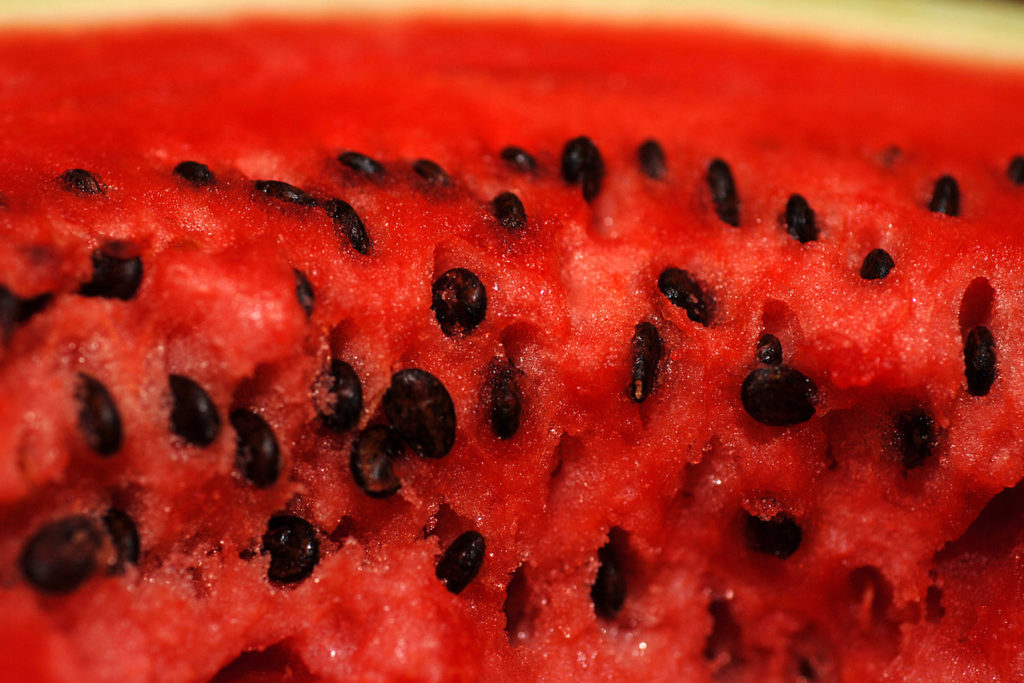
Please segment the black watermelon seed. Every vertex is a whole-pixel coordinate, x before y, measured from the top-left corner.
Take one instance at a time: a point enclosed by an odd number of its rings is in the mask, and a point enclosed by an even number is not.
[[[442,581],[451,593],[459,595],[477,575],[482,565],[485,556],[486,546],[484,538],[477,531],[466,531],[452,542],[437,564],[435,573],[436,577]]]
[[[116,555],[109,569],[110,574],[124,574],[127,564],[138,565],[140,554],[140,539],[135,522],[127,513],[120,509],[112,507],[103,515],[104,525],[111,539]]]
[[[517,195],[511,192],[505,192],[495,197],[492,202],[493,215],[504,228],[511,231],[519,231],[525,229],[527,225],[527,217],[524,205]]]
[[[315,528],[307,521],[294,515],[282,514],[269,518],[267,531],[262,538],[261,554],[270,554],[271,559],[267,577],[272,583],[287,584],[300,582],[311,575],[319,561],[319,544]]]
[[[706,327],[709,325],[714,308],[714,301],[704,290],[700,283],[687,271],[671,267],[664,270],[659,277],[658,288],[668,299],[672,304],[685,310],[689,319]]]
[[[256,180],[254,184],[255,189],[270,198],[280,201],[293,204],[304,207],[310,208],[318,205],[318,201],[306,192],[286,182],[274,180]]]
[[[721,221],[735,227],[739,227],[739,202],[733,177],[729,166],[725,161],[715,158],[709,165],[706,178],[715,212]]]
[[[958,216],[960,211],[960,193],[958,185],[956,181],[952,176],[944,175],[936,181],[933,194],[928,208],[933,212],[945,214],[951,216]]]
[[[802,539],[802,529],[791,516],[785,513],[780,513],[769,519],[763,519],[758,516],[745,513],[746,517],[745,530],[745,538],[748,548],[756,552],[786,559],[793,555],[800,547]]]
[[[260,415],[246,409],[237,409],[230,412],[229,419],[236,432],[236,466],[244,478],[258,488],[268,488],[278,480],[282,465],[278,442],[271,427]]]
[[[381,178],[385,173],[384,166],[377,161],[361,153],[349,151],[338,156],[338,161],[344,166],[372,178]]]
[[[402,438],[422,457],[439,458],[447,454],[454,445],[456,433],[456,415],[451,396],[441,381],[424,370],[414,368],[400,371],[392,376],[390,386],[383,397],[383,405],[386,417]]]
[[[199,384],[185,376],[173,374],[168,377],[173,400],[171,415],[171,425],[174,432],[190,443],[202,447],[210,445],[216,438],[220,429],[220,417],[210,396]]]
[[[52,522],[37,530],[26,542],[19,559],[20,569],[25,578],[37,588],[45,592],[57,594],[71,592],[87,580],[95,571],[102,540],[99,532],[89,518],[83,515],[73,515]]]
[[[894,267],[895,263],[891,256],[884,249],[875,249],[868,253],[863,262],[860,271],[860,275],[862,279],[871,280],[885,279]]]
[[[937,435],[934,421],[928,413],[920,409],[915,409],[900,414],[895,421],[894,444],[899,454],[900,460],[906,469],[913,469],[920,466],[932,453],[937,440]]]
[[[785,217],[787,231],[793,238],[803,243],[817,240],[819,233],[816,223],[815,214],[804,197],[798,194],[793,194],[786,203]]]
[[[599,567],[595,582],[591,588],[591,596],[596,613],[600,616],[606,618],[614,618],[622,608],[625,602],[627,588],[625,576],[614,548],[610,542],[598,550]]]
[[[103,187],[95,176],[88,171],[81,169],[71,169],[64,172],[59,179],[63,190],[85,196],[95,195],[104,193]]]
[[[307,317],[310,317],[314,309],[315,301],[315,294],[311,284],[305,274],[301,271],[297,269],[293,269],[296,283],[296,294],[297,300]]]
[[[743,407],[752,418],[763,424],[771,426],[789,426],[808,421],[815,413],[814,403],[817,399],[817,388],[813,381],[794,368],[779,364],[759,368],[748,374],[741,388],[741,399]]]
[[[758,341],[756,349],[756,360],[761,363],[767,365],[780,365],[782,362],[782,356],[783,352],[780,340],[772,334],[764,334]]]
[[[667,171],[665,154],[663,149],[659,143],[652,138],[643,142],[638,148],[637,152],[639,165],[643,174],[653,179],[663,179]]]
[[[658,372],[658,367],[663,354],[663,347],[661,339],[656,327],[651,322],[642,322],[636,325],[632,339],[631,368],[631,381],[627,389],[627,394],[631,401],[638,403],[645,401],[652,392]]]
[[[974,396],[984,396],[988,394],[996,377],[996,357],[995,342],[992,334],[985,326],[979,326],[971,330],[967,337],[964,348],[965,366],[965,373],[969,393]]]
[[[451,185],[451,177],[438,164],[430,160],[425,159],[421,159],[414,162],[412,166],[414,171],[425,180],[432,185],[444,187]]]
[[[344,432],[354,427],[358,422],[363,409],[362,385],[358,375],[352,366],[339,359],[332,359],[328,367],[321,373],[313,387],[313,401],[319,417],[325,427],[337,432]]]
[[[468,334],[484,320],[487,307],[487,298],[485,286],[474,273],[464,268],[457,268],[446,271],[432,285],[432,309],[445,336],[460,336]]]
[[[1018,185],[1024,185],[1024,156],[1019,155],[1012,158],[1007,167],[1007,175],[1011,182]]]
[[[361,254],[365,255],[369,253],[372,246],[371,240],[361,219],[353,207],[345,201],[337,199],[332,199],[325,202],[324,207],[326,213],[332,219],[336,233],[340,238],[347,239],[354,249]]]
[[[114,455],[122,446],[122,423],[116,404],[105,386],[99,380],[80,372],[76,392],[76,398],[79,403],[78,425],[89,447],[98,454],[104,456]]]
[[[107,243],[92,253],[93,273],[91,280],[81,285],[79,292],[82,296],[129,300],[134,297],[142,281],[144,271],[142,260],[135,245],[129,242],[116,241]]]
[[[589,202],[596,198],[601,191],[605,170],[603,159],[597,147],[589,137],[581,136],[568,141],[564,147],[561,159],[561,171],[563,179],[567,182],[574,184],[580,183],[582,187],[582,195],[585,201]]]
[[[490,361],[488,386],[489,390],[489,421],[492,431],[499,439],[506,440],[511,439],[519,429],[521,420],[522,400],[518,379],[521,372],[508,360],[495,358]]]
[[[501,150],[500,155],[503,160],[513,169],[524,173],[533,172],[536,168],[536,159],[526,151],[518,147],[512,146],[508,146]]]
[[[396,493],[401,487],[401,482],[394,473],[393,464],[402,454],[403,444],[397,433],[390,427],[383,425],[376,425],[364,429],[353,443],[350,458],[350,468],[357,486],[366,494],[375,498],[386,498]]]
[[[216,184],[216,178],[207,165],[194,161],[182,161],[174,168],[173,173],[178,176],[197,187],[204,187]]]

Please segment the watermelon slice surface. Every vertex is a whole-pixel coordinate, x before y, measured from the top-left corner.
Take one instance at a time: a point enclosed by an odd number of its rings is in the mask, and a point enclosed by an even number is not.
[[[1024,69],[945,63],[718,31],[496,21],[276,21],[7,34],[0,38],[0,594],[0,666],[10,680],[656,680],[719,681],[1016,680],[1022,678],[1024,409],[1013,390],[1021,373],[1024,261]]]

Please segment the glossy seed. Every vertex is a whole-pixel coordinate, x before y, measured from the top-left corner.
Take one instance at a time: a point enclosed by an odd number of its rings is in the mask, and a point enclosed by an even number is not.
[[[37,530],[26,542],[19,559],[20,569],[26,580],[44,592],[58,594],[71,592],[87,580],[95,571],[102,540],[99,532],[89,518],[83,515],[73,515],[52,522]]]
[[[350,169],[372,178],[380,178],[385,174],[385,170],[382,164],[375,160],[361,153],[349,151],[338,156],[338,161],[344,166]]]
[[[817,388],[812,380],[793,368],[781,364],[758,368],[748,374],[741,387],[741,402],[747,413],[755,420],[769,426],[789,426],[808,421],[815,413],[814,405],[817,399]]]
[[[709,325],[714,307],[713,299],[704,290],[700,283],[687,271],[671,267],[664,270],[659,277],[658,288],[674,306],[684,309],[689,319],[706,327]]]
[[[527,217],[524,205],[517,195],[511,192],[505,192],[495,197],[492,202],[492,211],[494,216],[503,227],[510,231],[519,231],[525,229],[527,225]]]
[[[324,203],[325,212],[332,220],[336,234],[339,239],[348,241],[357,252],[364,255],[369,254],[372,244],[364,224],[354,208],[344,200],[332,199]]]
[[[875,249],[868,253],[863,262],[860,271],[861,278],[867,280],[877,280],[886,278],[894,267],[895,263],[891,256],[884,249]]]
[[[451,184],[451,178],[438,164],[430,160],[425,159],[421,159],[414,162],[412,166],[414,171],[422,178],[430,184],[443,187]]]
[[[643,174],[653,179],[663,179],[667,171],[665,154],[663,149],[659,143],[652,138],[643,142],[638,148],[637,153],[639,165]]]
[[[632,402],[641,403],[652,393],[658,372],[658,367],[663,354],[663,347],[661,339],[656,327],[651,322],[642,322],[636,325],[632,339],[631,366],[631,380],[627,389],[627,394]]]
[[[591,588],[591,596],[596,613],[600,616],[606,618],[614,618],[623,607],[626,597],[627,586],[623,571],[613,545],[609,542],[598,550],[599,567],[595,582]]]
[[[344,432],[354,427],[359,421],[363,408],[363,399],[362,386],[359,376],[351,365],[339,359],[332,359],[329,365],[320,375],[314,385],[313,392],[313,402],[322,423],[325,427],[337,432]]]
[[[207,165],[194,161],[182,161],[174,168],[173,173],[196,187],[202,187],[211,186],[216,184],[216,178]]]
[[[920,409],[914,409],[898,415],[895,421],[894,444],[899,455],[900,460],[906,469],[913,469],[919,467],[932,453],[937,441],[937,435],[934,421],[928,413]]]
[[[93,273],[91,280],[81,285],[79,292],[82,296],[126,300],[132,299],[136,294],[141,284],[144,272],[142,260],[135,245],[131,242],[114,241],[107,243],[92,253]]]
[[[563,179],[567,182],[574,184],[581,184],[584,201],[591,202],[600,193],[605,173],[605,166],[599,150],[590,138],[582,136],[568,141],[564,146],[561,159],[561,171]]]
[[[804,197],[798,194],[793,194],[787,202],[785,213],[785,219],[787,230],[790,236],[802,243],[818,240],[819,233],[816,223],[815,214]]]
[[[495,358],[490,362],[488,383],[489,395],[488,419],[493,433],[500,439],[505,440],[511,439],[519,429],[521,420],[522,400],[518,379],[522,373],[508,360]]]
[[[454,406],[450,394],[440,380],[424,370],[413,368],[397,372],[392,377],[390,385],[383,398],[383,406],[386,417],[401,437],[422,457],[439,458],[447,454],[454,445],[456,433],[456,418]]]
[[[800,547],[802,540],[802,529],[791,516],[785,513],[780,513],[769,519],[763,519],[758,516],[745,513],[745,539],[748,548],[756,552],[786,559],[793,555]]]
[[[230,412],[229,419],[236,432],[236,467],[244,478],[258,488],[268,488],[278,480],[282,464],[278,442],[271,427],[260,415],[246,409],[237,409]]]
[[[269,554],[271,559],[267,577],[272,583],[287,584],[300,582],[311,575],[320,559],[319,546],[316,531],[310,523],[299,517],[283,513],[270,518],[266,532],[262,538],[261,554]]]
[[[436,577],[442,581],[451,593],[459,595],[477,575],[482,565],[485,556],[486,546],[484,538],[477,531],[466,531],[453,541],[437,564],[435,573]]]
[[[364,429],[353,443],[350,458],[350,468],[357,486],[367,495],[377,498],[384,498],[395,494],[401,487],[401,482],[394,473],[393,464],[402,454],[403,444],[397,433],[390,427],[383,425],[376,425]]]
[[[129,564],[138,565],[140,554],[140,540],[137,527],[134,521],[127,513],[120,509],[112,507],[103,516],[104,525],[113,545],[115,552],[115,557],[109,569],[109,573],[116,574],[123,574]]]
[[[306,275],[301,271],[297,269],[293,269],[296,283],[296,297],[299,304],[304,311],[307,317],[310,317],[314,309],[315,301],[315,296],[313,288]]]
[[[706,178],[715,212],[719,219],[727,224],[735,227],[739,227],[739,202],[733,177],[729,165],[721,159],[713,159],[709,165]]]
[[[1024,185],[1024,156],[1019,155],[1012,158],[1007,167],[1007,176],[1011,182],[1017,185]]]
[[[933,212],[945,214],[951,216],[958,216],[960,211],[960,193],[958,185],[956,181],[952,176],[944,175],[936,181],[933,194],[928,208]]]
[[[782,362],[782,348],[780,340],[772,334],[764,334],[758,341],[755,354],[756,360],[761,363],[767,365],[780,365]]]
[[[487,298],[485,286],[474,273],[464,268],[457,268],[446,271],[432,285],[432,309],[443,333],[447,336],[460,336],[468,334],[484,320],[487,308]]]
[[[974,396],[984,396],[988,394],[996,377],[996,355],[995,342],[992,334],[985,326],[979,326],[971,330],[967,337],[964,348],[965,366],[965,374],[969,393]]]
[[[536,159],[526,151],[518,147],[512,146],[508,146],[501,150],[500,155],[503,160],[512,168],[520,172],[527,173],[532,172],[536,170]]]
[[[78,426],[88,446],[99,455],[108,456],[117,452],[122,447],[122,422],[114,400],[104,385],[96,379],[83,373],[79,373],[76,391],[76,398],[79,404]]]
[[[168,377],[173,400],[171,415],[171,429],[189,443],[203,447],[210,445],[216,438],[220,429],[220,417],[210,396],[199,384],[185,376],[173,374]]]
[[[317,200],[304,191],[288,183],[275,180],[256,180],[254,184],[255,189],[270,198],[280,201],[293,204],[304,207],[310,208],[318,205]]]
[[[104,193],[103,187],[95,176],[88,171],[81,169],[71,169],[64,172],[59,179],[63,190],[75,193],[82,196],[96,195]]]

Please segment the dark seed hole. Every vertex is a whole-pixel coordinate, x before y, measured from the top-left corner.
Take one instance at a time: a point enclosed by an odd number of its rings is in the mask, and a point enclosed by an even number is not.
[[[421,159],[414,162],[412,166],[414,171],[422,178],[432,185],[443,187],[451,185],[451,178],[443,168],[433,161],[425,159]]]
[[[436,577],[443,582],[448,590],[454,594],[460,594],[477,575],[482,565],[485,556],[486,546],[484,538],[478,532],[470,530],[465,532],[455,539],[442,556],[437,565],[435,573]]]
[[[122,446],[122,424],[119,412],[113,399],[106,387],[99,380],[80,372],[76,392],[76,398],[79,404],[79,428],[88,446],[99,455],[108,456],[115,454]]]
[[[712,623],[712,629],[705,644],[703,655],[707,660],[718,662],[719,667],[723,667],[731,663],[741,650],[741,627],[734,617],[728,601],[723,599],[717,599],[710,602],[708,610]]]
[[[812,380],[797,370],[786,365],[779,364],[760,367],[748,374],[741,387],[741,402],[747,413],[754,419],[763,424],[771,426],[789,426],[807,421],[814,415],[818,389]]]
[[[758,341],[755,354],[756,360],[761,363],[767,365],[780,365],[782,362],[782,356],[783,352],[780,340],[772,334],[764,334]]]
[[[684,309],[689,319],[706,327],[709,325],[714,309],[714,301],[705,291],[700,282],[687,271],[671,267],[664,270],[659,277],[658,288],[674,306]]]
[[[639,165],[643,174],[653,179],[661,179],[665,177],[667,170],[665,154],[663,149],[657,141],[649,138],[638,147],[637,153]]]
[[[537,166],[536,161],[533,156],[521,148],[513,146],[508,146],[501,150],[500,155],[503,160],[512,168],[520,172],[527,173],[535,171]]]
[[[311,208],[317,206],[318,202],[310,195],[304,191],[286,182],[274,180],[256,180],[254,184],[255,189],[270,198],[280,201],[293,204],[304,207]]]
[[[995,293],[988,279],[984,277],[978,277],[971,281],[966,289],[962,298],[959,314],[959,319],[961,334],[965,339],[972,328],[980,326],[987,326],[991,318]]]
[[[503,440],[511,439],[519,430],[522,410],[522,399],[518,379],[522,373],[508,360],[495,357],[491,360],[488,373],[489,405],[489,422],[494,435]]]
[[[405,442],[422,457],[439,458],[447,454],[454,445],[456,433],[456,418],[454,406],[450,394],[440,380],[424,370],[414,368],[399,371],[392,376],[390,385],[383,398],[384,411],[388,420]]]
[[[311,316],[315,303],[315,296],[313,288],[306,275],[301,271],[297,269],[293,269],[296,283],[296,297],[299,304],[306,314],[307,318]]]
[[[996,348],[993,336],[987,327],[980,326],[971,330],[967,337],[964,347],[965,369],[968,391],[972,396],[984,396],[988,394],[996,377]]]
[[[936,445],[938,435],[933,418],[922,409],[912,409],[897,416],[894,425],[893,443],[896,449],[900,460],[906,469],[914,469],[923,464],[925,460],[931,456]]]
[[[956,180],[951,175],[945,175],[937,180],[928,208],[933,212],[945,214],[951,216],[958,216],[960,212],[960,191]]]
[[[266,683],[272,681],[292,683],[309,683],[321,680],[310,672],[301,658],[297,655],[283,642],[261,650],[251,650],[243,652],[214,676],[209,683]]]
[[[739,227],[739,202],[733,176],[729,165],[721,159],[715,159],[709,164],[706,177],[714,210],[719,219],[727,224],[735,227]]]
[[[385,170],[382,164],[375,160],[363,154],[357,152],[349,151],[338,156],[338,160],[342,165],[363,175],[372,178],[380,178],[385,174]]]
[[[101,541],[100,533],[89,518],[83,515],[73,515],[49,523],[38,530],[27,540],[19,559],[20,568],[25,578],[37,588],[47,593],[62,594],[75,590],[95,572]]]
[[[653,391],[658,372],[658,367],[663,354],[663,347],[661,339],[656,327],[651,322],[640,322],[635,328],[631,344],[631,380],[627,390],[627,394],[632,402],[639,403],[645,401]]]
[[[173,374],[168,377],[173,400],[171,415],[172,430],[187,442],[202,447],[210,445],[216,438],[220,429],[220,418],[212,398],[199,384],[185,376]]]
[[[197,187],[202,187],[211,186],[216,184],[216,179],[209,167],[204,164],[194,161],[182,161],[174,168],[173,173],[178,176]]]
[[[600,193],[605,173],[605,168],[603,159],[597,147],[589,137],[581,136],[568,141],[564,147],[561,159],[561,171],[563,179],[567,182],[581,185],[583,199],[588,202],[596,198]]]
[[[277,482],[282,466],[281,457],[277,439],[271,427],[260,415],[246,409],[237,409],[230,412],[229,419],[236,432],[236,466],[244,478],[258,488],[268,488]]]
[[[59,179],[63,190],[85,196],[103,194],[104,190],[98,179],[93,174],[86,170],[82,169],[71,169],[64,172]]]
[[[362,385],[357,373],[349,364],[339,359],[332,359],[329,365],[320,375],[314,384],[312,393],[314,406],[323,425],[336,432],[343,432],[352,428],[358,423],[363,407]]]
[[[270,554],[271,559],[268,575],[269,581],[279,584],[290,584],[299,582],[310,576],[320,559],[319,544],[315,528],[307,521],[294,515],[282,514],[270,518],[266,532],[262,538],[261,554]]]
[[[946,610],[942,604],[942,589],[934,585],[928,587],[926,594],[925,605],[925,614],[926,620],[932,623],[938,623],[945,615]]]
[[[464,268],[456,268],[443,273],[432,285],[432,308],[443,333],[447,336],[460,336],[468,334],[484,320],[487,307],[487,298],[485,286],[474,273]]]
[[[114,241],[105,244],[92,253],[93,273],[91,280],[80,287],[79,293],[84,296],[128,300],[132,299],[136,294],[143,278],[143,264],[136,245],[130,242]]]
[[[527,227],[527,217],[524,205],[516,194],[509,192],[505,192],[495,197],[492,202],[492,211],[494,216],[503,227],[510,231],[521,231]]]
[[[530,589],[524,566],[520,566],[513,573],[506,590],[506,597],[503,607],[503,611],[506,617],[506,623],[505,630],[512,645],[518,646],[529,637],[532,626],[529,615]]]
[[[382,425],[374,425],[363,430],[353,444],[350,457],[350,468],[357,486],[366,494],[375,498],[385,498],[397,493],[401,486],[401,482],[394,472],[393,464],[402,455],[403,444],[399,436],[392,428]]]
[[[861,278],[867,280],[878,280],[886,278],[894,267],[895,263],[891,256],[884,249],[875,249],[868,253],[863,262],[860,271]]]
[[[793,194],[787,202],[785,213],[785,221],[788,233],[795,239],[803,243],[817,240],[819,233],[816,223],[815,214],[804,197],[798,194]]]
[[[591,588],[591,596],[597,616],[612,620],[624,606],[627,594],[627,584],[622,561],[612,539],[598,550],[598,557],[599,567],[595,581]]]
[[[325,212],[332,220],[336,234],[340,239],[347,240],[358,253],[366,255],[371,251],[372,243],[363,222],[353,207],[346,202],[338,199],[331,199],[324,203]]]
[[[800,547],[802,539],[802,529],[791,516],[786,513],[780,513],[769,519],[763,519],[758,516],[750,514],[744,511],[745,519],[744,535],[747,547],[756,552],[763,554],[772,555],[781,559],[786,559],[793,555]]]
[[[1021,185],[1024,184],[1024,156],[1019,155],[1012,158],[1007,167],[1007,176],[1011,182],[1017,185]]]
[[[115,558],[108,571],[113,574],[123,574],[129,564],[138,565],[140,554],[140,540],[136,524],[129,514],[118,508],[112,507],[103,516],[104,525],[111,539],[115,552]]]

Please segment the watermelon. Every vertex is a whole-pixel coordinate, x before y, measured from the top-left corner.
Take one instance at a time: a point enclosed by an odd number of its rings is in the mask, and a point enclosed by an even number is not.
[[[1024,260],[1024,74],[1018,66],[945,61],[689,26],[666,28],[476,20],[277,20],[11,33],[0,36],[0,285],[0,664],[8,680],[1018,680],[1023,676],[1024,428],[1014,388],[1021,373]]]

